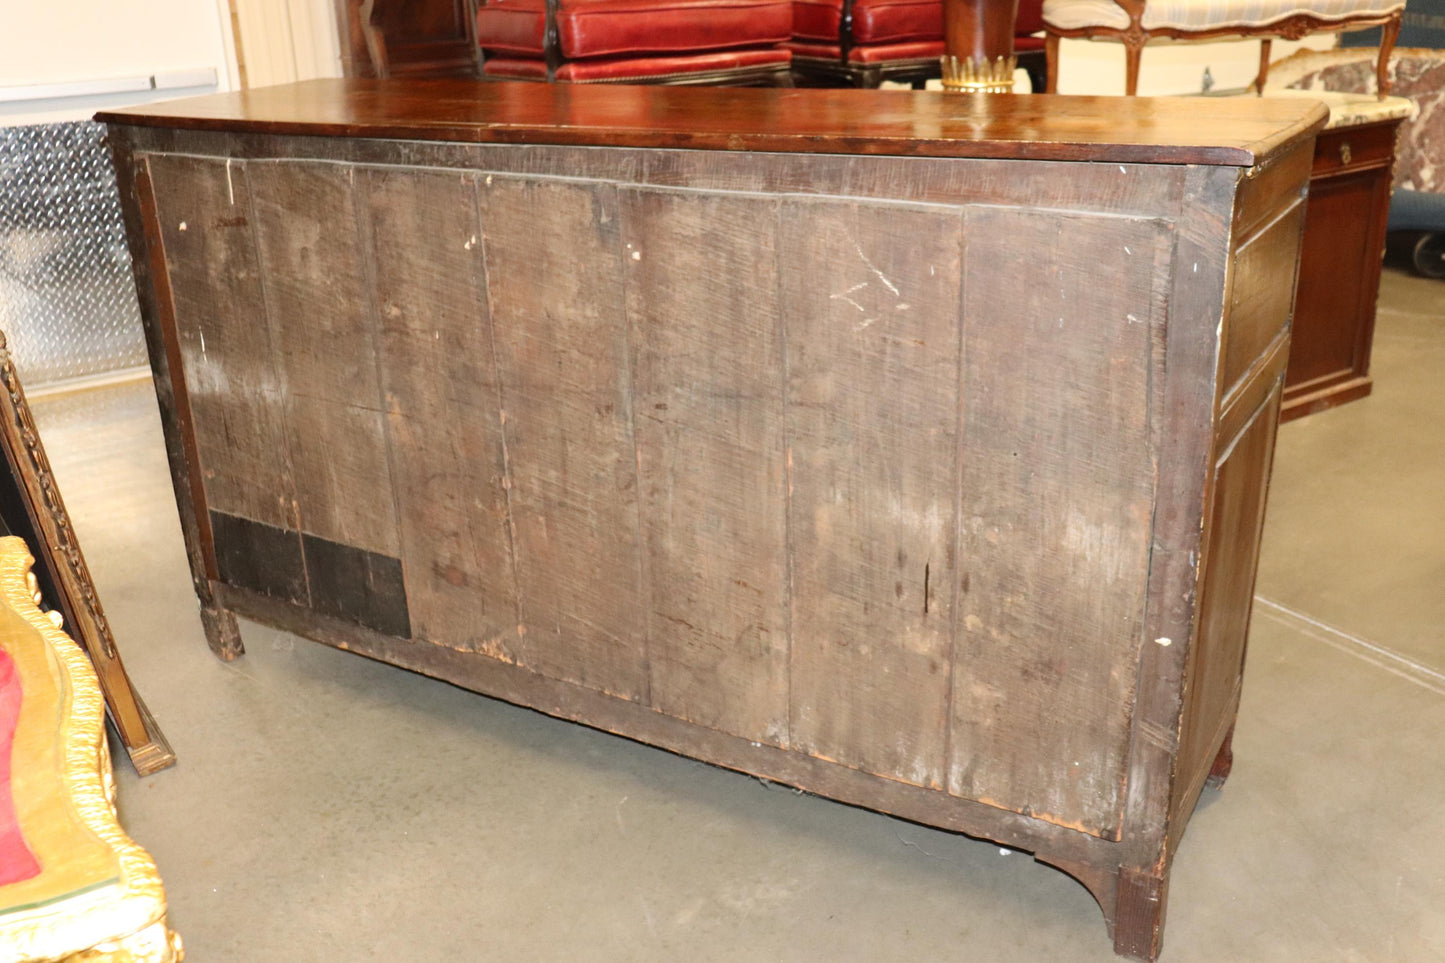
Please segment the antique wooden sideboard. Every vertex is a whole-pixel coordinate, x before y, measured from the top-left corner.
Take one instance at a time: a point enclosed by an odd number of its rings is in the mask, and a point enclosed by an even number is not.
[[[1171,857],[1205,781],[1227,776],[1314,137],[1327,113],[1315,103],[948,95],[890,91],[637,88],[349,80],[313,82],[107,113],[193,576],[210,644],[223,659],[241,654],[236,613],[549,713],[820,794],[1022,849],[1080,879],[1099,900],[1121,954],[1158,955]]]

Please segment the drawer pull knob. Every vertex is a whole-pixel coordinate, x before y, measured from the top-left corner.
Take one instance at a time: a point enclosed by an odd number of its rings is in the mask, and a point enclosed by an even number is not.
[[[1351,164],[1352,154],[1349,142],[1345,141],[1340,143],[1339,147],[1339,151],[1342,164],[1347,165]]]

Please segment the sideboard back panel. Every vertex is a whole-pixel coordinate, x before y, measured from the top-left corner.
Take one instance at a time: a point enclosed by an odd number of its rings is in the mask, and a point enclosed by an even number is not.
[[[676,719],[1111,839],[1120,838],[1141,639],[1156,466],[1149,413],[1166,319],[1171,223],[1132,214],[696,189],[496,171],[466,172],[315,161],[152,158],[187,380],[204,434],[199,453],[218,566],[232,583],[375,629],[486,657],[650,707]],[[1023,255],[1050,266],[1040,282],[1019,289],[1013,269]]]

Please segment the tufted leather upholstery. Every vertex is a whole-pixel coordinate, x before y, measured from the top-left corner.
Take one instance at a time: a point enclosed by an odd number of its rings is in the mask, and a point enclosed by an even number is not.
[[[667,77],[686,73],[786,65],[790,55],[777,47],[791,36],[792,10],[790,0],[559,0],[555,21],[561,62],[554,73],[557,80],[579,82]],[[546,0],[489,0],[477,12],[477,39],[487,56],[482,69],[487,76],[545,79]]]
[[[793,51],[795,71],[801,75],[817,73],[825,78],[844,77],[868,87],[886,78],[918,81],[929,76],[938,77],[936,65],[943,52],[943,0],[852,0],[851,33],[844,37],[844,0],[793,0],[793,40],[788,46]],[[1042,38],[1029,36],[1044,29],[1041,11],[1044,0],[1018,0],[1014,47],[1023,67],[1029,70],[1036,89],[1042,89]]]
[[[853,20],[852,35],[856,44],[894,43],[905,41],[932,40],[941,41],[943,36],[942,0],[855,0],[852,10]],[[792,35],[799,40],[816,40],[834,43],[839,41],[843,6],[842,0],[793,0]]]

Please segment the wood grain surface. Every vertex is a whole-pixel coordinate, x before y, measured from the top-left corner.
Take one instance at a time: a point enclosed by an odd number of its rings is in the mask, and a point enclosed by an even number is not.
[[[393,557],[400,553],[377,370],[375,322],[357,213],[356,169],[337,165],[252,162],[247,165],[251,189],[254,231],[277,364],[281,367],[287,388],[290,462],[297,492],[299,528],[325,539]]]
[[[1292,139],[1321,128],[1329,114],[1322,104],[1275,98],[1147,98],[965,95],[930,92],[829,89],[706,88],[429,80],[352,79],[317,80],[97,113],[101,122],[205,130],[424,140],[858,154],[881,154],[1252,166]]]
[[[643,541],[649,568],[649,639],[653,705],[667,714],[772,745],[788,744],[788,631],[786,597],[783,339],[778,297],[777,200],[770,197],[685,191],[631,190],[623,194],[627,310],[631,332]]]
[[[794,739],[800,750],[923,787],[942,788],[946,763],[947,703],[954,633],[958,474],[957,470],[962,212],[820,199],[788,202],[782,212],[782,247],[790,253],[781,280],[787,322],[788,410],[792,609],[792,707]]]
[[[156,201],[128,199],[148,245],[166,247],[164,277],[138,270],[172,429],[176,490],[199,516],[186,527],[198,592],[276,623],[552,713],[806,788],[1029,849],[1084,881],[1098,898],[1123,953],[1157,954],[1170,859],[1233,721],[1290,306],[1286,278],[1297,248],[1301,145],[1319,119],[1313,106],[1127,101],[789,93],[324,82],[144,110],[117,137],[155,171]],[[224,566],[206,567],[213,528]]]
[[[1150,549],[1155,466],[1148,421],[1154,345],[1162,330],[1171,241],[1161,221],[1021,210],[969,210],[965,231],[962,438],[959,640],[953,679],[953,726],[950,791],[1105,837],[1119,839],[1124,802],[1128,729],[1132,718]],[[1010,279],[1015,243],[1047,266],[1023,289]],[[1110,284],[1096,284],[1097,264],[1111,264]]]
[[[208,508],[282,528],[295,528],[295,494],[285,432],[285,384],[268,319],[250,214],[250,186],[244,164],[214,159],[156,156],[148,164],[158,198],[158,214],[166,255],[185,379],[189,391]]]
[[[365,215],[373,257],[378,351],[402,557],[413,630],[421,637],[466,651],[494,650],[517,631],[517,593],[508,521],[498,379],[494,356],[474,177],[470,174],[375,168],[364,171]]]
[[[539,672],[636,700],[647,697],[647,623],[636,494],[638,467],[630,420],[626,321],[617,191],[609,185],[495,176],[484,179],[480,189],[489,296],[500,381],[510,522],[516,562],[520,615],[513,658]]]

